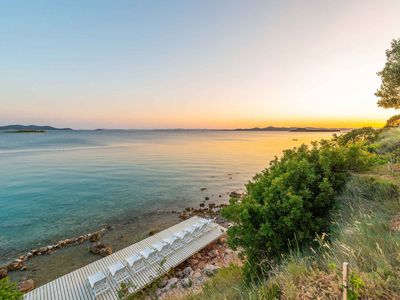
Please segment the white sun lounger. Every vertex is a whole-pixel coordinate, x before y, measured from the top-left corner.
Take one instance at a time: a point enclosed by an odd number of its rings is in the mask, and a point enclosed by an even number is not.
[[[110,266],[108,266],[108,269],[114,280],[117,284],[118,285],[123,282],[125,282],[129,281],[130,277],[128,272],[126,266],[122,264],[122,263],[118,261],[118,262]]]
[[[159,241],[159,242],[151,246],[154,248],[159,252],[159,254],[165,257],[171,253],[172,253],[172,249],[170,245],[164,241]]]
[[[195,237],[199,237],[203,232],[202,231],[202,226],[204,226],[200,223],[195,223],[197,224],[193,224],[190,228],[191,232],[191,235]]]
[[[129,266],[135,274],[141,271],[146,267],[144,258],[140,255],[136,254],[135,255],[128,257],[125,259]]]
[[[157,250],[153,248],[148,248],[150,247],[146,248],[140,252],[140,255],[143,256],[147,263],[152,264],[153,264],[157,262],[161,259],[159,255]]]
[[[181,231],[180,231],[176,233],[174,233],[175,236],[179,238],[182,242],[188,244],[186,243],[190,243],[193,239],[193,238],[190,233],[189,231],[183,230]]]
[[[192,237],[197,238],[201,233],[200,229],[200,225],[196,223],[191,226],[184,229],[184,231],[190,232],[189,233]]]
[[[95,298],[99,295],[105,292],[110,289],[110,287],[107,281],[105,274],[102,272],[98,272],[96,273],[91,275],[87,277],[90,286],[92,290],[95,297]]]
[[[214,222],[210,219],[202,219],[197,223],[201,224],[201,231],[204,233],[208,231],[213,223]]]
[[[182,247],[182,244],[181,239],[174,235],[172,235],[167,238],[162,241],[164,241],[170,245],[170,247],[176,250]]]

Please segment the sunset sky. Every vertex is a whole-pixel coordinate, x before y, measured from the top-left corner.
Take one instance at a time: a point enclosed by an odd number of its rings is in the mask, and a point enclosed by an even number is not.
[[[37,124],[79,128],[231,128],[275,125],[284,126],[313,126],[350,127],[368,125],[379,126],[396,111],[377,108],[374,93],[381,83],[376,73],[382,68],[385,61],[385,51],[390,45],[391,39],[400,37],[400,0],[370,1],[251,1],[247,0],[157,1],[39,1],[1,1],[0,9],[0,124]]]

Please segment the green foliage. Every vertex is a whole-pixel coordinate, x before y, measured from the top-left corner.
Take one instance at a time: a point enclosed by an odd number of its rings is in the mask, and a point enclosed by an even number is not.
[[[21,292],[17,289],[16,284],[9,281],[8,277],[6,277],[0,280],[0,300],[6,300],[4,299],[11,300],[15,300],[22,299],[22,292]]]
[[[374,94],[379,98],[378,105],[384,108],[391,108],[400,109],[400,39],[396,40],[393,40],[391,44],[391,48],[386,51],[387,60],[383,69],[383,70],[377,73],[381,78],[382,81],[380,89]]]
[[[352,144],[345,146],[339,145],[337,141],[324,141],[313,143],[311,147],[305,145],[289,150],[284,151],[282,158],[277,158],[270,163],[270,167],[254,177],[252,181],[247,184],[247,194],[242,200],[231,199],[229,206],[222,210],[223,217],[234,222],[234,226],[228,228],[228,242],[233,249],[242,248],[247,261],[244,268],[247,279],[254,279],[265,272],[285,254],[295,247],[302,248],[313,243],[316,235],[330,230],[330,216],[337,204],[334,200],[335,196],[344,186],[351,172],[364,170],[371,165],[374,155],[368,152],[358,144]]]
[[[371,127],[362,127],[364,128],[355,129],[345,134],[339,136],[335,135],[335,139],[336,139],[339,145],[344,146],[349,144],[360,143],[368,145],[373,143],[376,139],[379,133],[379,131],[374,129]]]
[[[355,273],[353,271],[350,275],[349,282],[349,291],[348,296],[349,300],[355,300],[359,299],[359,293],[360,291],[365,285],[364,281]]]
[[[388,119],[386,123],[385,128],[389,128],[398,127],[400,126],[400,115],[395,115]]]
[[[389,157],[392,162],[398,162],[400,158],[400,128],[389,128],[382,132],[376,142],[377,153],[384,154]]]

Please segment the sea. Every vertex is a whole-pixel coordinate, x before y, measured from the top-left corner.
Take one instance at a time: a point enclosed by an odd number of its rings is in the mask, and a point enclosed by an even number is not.
[[[324,138],[330,138],[333,133],[321,132],[267,132],[200,130],[86,130],[60,131],[54,130],[43,133],[12,133],[0,132],[0,265],[33,248],[47,245],[62,239],[94,231],[108,224],[118,224],[128,220],[137,228],[145,228],[143,223],[154,222],[154,218],[144,216],[157,215],[156,219],[162,218],[163,212],[180,211],[189,206],[198,207],[207,197],[209,202],[220,203],[228,201],[229,193],[233,191],[244,191],[246,183],[257,173],[266,168],[274,157],[282,155],[282,150]]]

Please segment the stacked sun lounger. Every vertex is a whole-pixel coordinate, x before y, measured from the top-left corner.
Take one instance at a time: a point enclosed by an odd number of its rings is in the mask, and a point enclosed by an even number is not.
[[[172,234],[166,238],[162,239],[132,256],[126,257],[124,261],[119,261],[112,265],[108,266],[105,272],[100,271],[88,276],[87,281],[93,293],[93,297],[97,297],[112,288],[106,279],[108,274],[114,284],[114,288],[124,282],[128,284],[132,281],[132,276],[140,276],[140,272],[144,271],[149,267],[158,263],[161,264],[164,259],[177,250],[192,242],[217,225],[212,220],[199,218],[199,221],[178,232]]]

